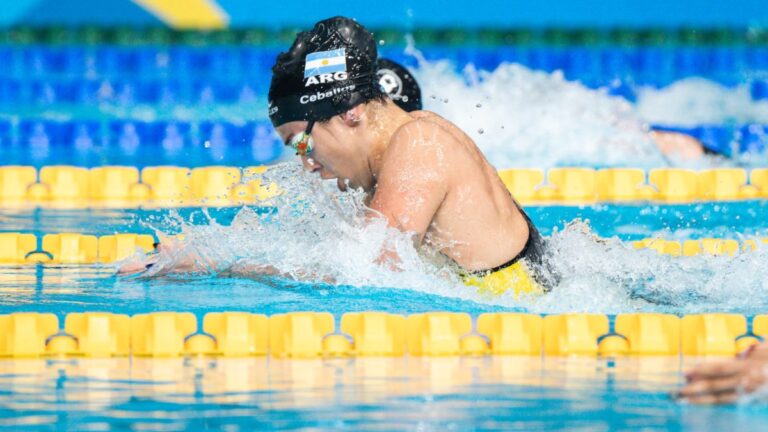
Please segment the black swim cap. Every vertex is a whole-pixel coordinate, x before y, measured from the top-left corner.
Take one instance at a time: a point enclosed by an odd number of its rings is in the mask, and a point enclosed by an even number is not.
[[[272,69],[273,73],[269,93],[269,117],[275,127],[291,121],[322,120],[344,112],[381,94],[377,81],[376,70],[377,48],[372,34],[356,21],[343,17],[334,17],[316,23],[311,31],[299,33],[289,51],[279,54]]]
[[[390,97],[399,107],[408,112],[422,110],[421,90],[416,80],[406,68],[399,64],[391,60],[381,57],[378,61],[378,82],[383,92],[388,94]]]

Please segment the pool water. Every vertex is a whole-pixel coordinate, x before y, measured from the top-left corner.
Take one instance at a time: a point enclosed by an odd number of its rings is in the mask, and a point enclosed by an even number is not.
[[[736,257],[672,257],[634,250],[631,241],[651,237],[682,240],[710,237],[742,240],[767,236],[766,201],[754,201],[668,205],[529,206],[526,211],[545,236],[553,236],[562,254],[554,264],[566,270],[561,286],[545,298],[526,301],[509,296],[483,296],[451,280],[420,273],[416,279],[402,279],[378,267],[369,269],[379,276],[338,286],[273,278],[229,278],[214,276],[172,275],[158,279],[116,277],[113,265],[5,268],[0,274],[0,313],[20,310],[55,311],[63,319],[64,313],[105,310],[131,314],[163,310],[190,311],[202,316],[207,311],[241,310],[270,314],[301,310],[332,310],[337,313],[376,310],[408,314],[435,310],[460,311],[476,314],[492,311],[529,311],[541,313],[592,311],[612,314],[633,311],[680,313],[711,311],[758,314],[768,309],[768,303],[750,295],[764,289],[765,272],[762,265],[766,256],[761,250],[743,253]],[[181,231],[199,235],[211,254],[232,242],[248,243],[241,229],[232,227],[234,218],[246,209],[232,207],[213,209],[79,209],[25,208],[0,210],[0,221],[8,231],[31,232],[39,236],[53,232],[79,232],[101,236],[121,232],[173,235]],[[312,254],[304,249],[305,256],[317,257],[304,264],[329,269],[345,260],[344,255]],[[270,256],[269,241],[259,241],[261,234],[252,234],[253,247]],[[564,227],[578,217],[590,223],[573,230]],[[220,228],[211,235],[203,230],[212,220]],[[590,235],[612,240],[613,244],[597,245]],[[267,217],[274,209],[257,207],[257,212]],[[642,292],[650,287],[659,291],[647,297]],[[742,282],[736,286],[727,280],[736,276]],[[319,231],[327,222],[313,222]],[[684,279],[686,287],[676,289]],[[580,232],[585,226],[589,235]],[[282,251],[275,245],[274,254]]]
[[[5,390],[0,396],[0,425],[26,431],[53,426],[62,430],[190,430],[213,429],[234,430],[297,429],[370,430],[613,430],[759,430],[768,415],[762,407],[749,404],[716,408],[691,406],[673,403],[670,394],[679,386],[679,370],[701,360],[688,358],[682,366],[678,358],[643,358],[608,360],[587,358],[463,357],[429,358],[370,358],[319,360],[213,359],[140,359],[0,361],[0,384]]]

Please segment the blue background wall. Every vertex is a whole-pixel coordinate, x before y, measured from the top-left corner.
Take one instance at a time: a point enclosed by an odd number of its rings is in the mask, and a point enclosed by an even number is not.
[[[501,27],[520,26],[628,26],[635,27],[658,26],[670,27],[685,26],[747,26],[768,27],[768,0],[733,0],[726,2],[715,0],[556,0],[544,1],[522,0],[391,0],[383,2],[352,0],[279,0],[275,1],[241,0],[208,0],[219,5],[229,17],[229,25],[235,27],[256,26],[279,27],[290,25],[305,26],[321,18],[339,14],[351,16],[369,26],[384,26],[406,28],[421,26]],[[27,24],[97,24],[108,25],[121,24],[154,25],[162,23],[152,14],[130,0],[6,0],[0,10],[0,25]]]
[[[350,15],[369,26],[411,26],[422,25],[437,26],[444,25],[468,27],[487,26],[583,26],[587,25],[610,26],[620,25],[633,26],[676,26],[683,25],[706,26],[740,26],[768,24],[768,0],[735,0],[727,2],[715,0],[538,0],[389,0],[380,2],[339,0],[312,1],[286,0],[271,2],[260,2],[258,7],[253,6],[256,2],[244,0],[219,0],[219,4],[228,11],[233,26],[255,23],[259,25],[272,25],[284,23],[303,25],[334,14]]]

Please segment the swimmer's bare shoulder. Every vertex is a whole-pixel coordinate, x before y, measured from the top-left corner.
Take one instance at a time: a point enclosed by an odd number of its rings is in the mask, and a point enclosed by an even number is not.
[[[438,123],[426,118],[417,118],[400,127],[392,136],[388,147],[382,158],[376,189],[370,207],[386,216],[390,225],[405,231],[417,232],[422,239],[452,184],[450,164],[451,154],[459,144],[454,136]]]
[[[416,117],[411,121],[403,125],[392,135],[388,148],[384,155],[382,168],[390,164],[397,165],[412,160],[420,161],[421,167],[426,172],[434,171],[434,175],[450,173],[445,159],[460,147],[462,137],[456,135],[452,129],[453,124],[433,113],[421,111],[422,115]]]
[[[456,138],[466,145],[471,145],[472,147],[476,147],[474,141],[462,130],[457,126],[434,112],[426,111],[416,111],[409,113],[413,119],[430,121],[435,123],[444,128]]]
[[[408,113],[412,118],[416,120],[426,120],[434,122],[444,127],[449,126],[455,127],[452,123],[435,113],[430,111],[421,110],[419,111],[415,111]]]

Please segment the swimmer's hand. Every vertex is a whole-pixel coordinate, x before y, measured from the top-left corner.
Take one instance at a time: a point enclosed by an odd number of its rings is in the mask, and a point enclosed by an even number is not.
[[[123,262],[120,266],[118,270],[118,275],[127,276],[139,274],[150,269],[157,262],[158,256],[155,254],[136,259],[133,259]]]
[[[166,238],[156,245],[156,253],[136,257],[123,262],[118,270],[118,275],[135,275],[143,273],[158,264],[162,256],[163,258],[163,270],[154,269],[153,275],[158,275],[172,273],[186,273],[190,272],[201,271],[200,257],[185,248],[183,242],[170,238]]]
[[[726,361],[711,362],[700,365],[687,372],[686,376],[687,384],[674,396],[696,404],[725,404],[735,402],[740,395],[753,392],[768,383],[768,343],[762,343],[753,346],[738,358]]]

